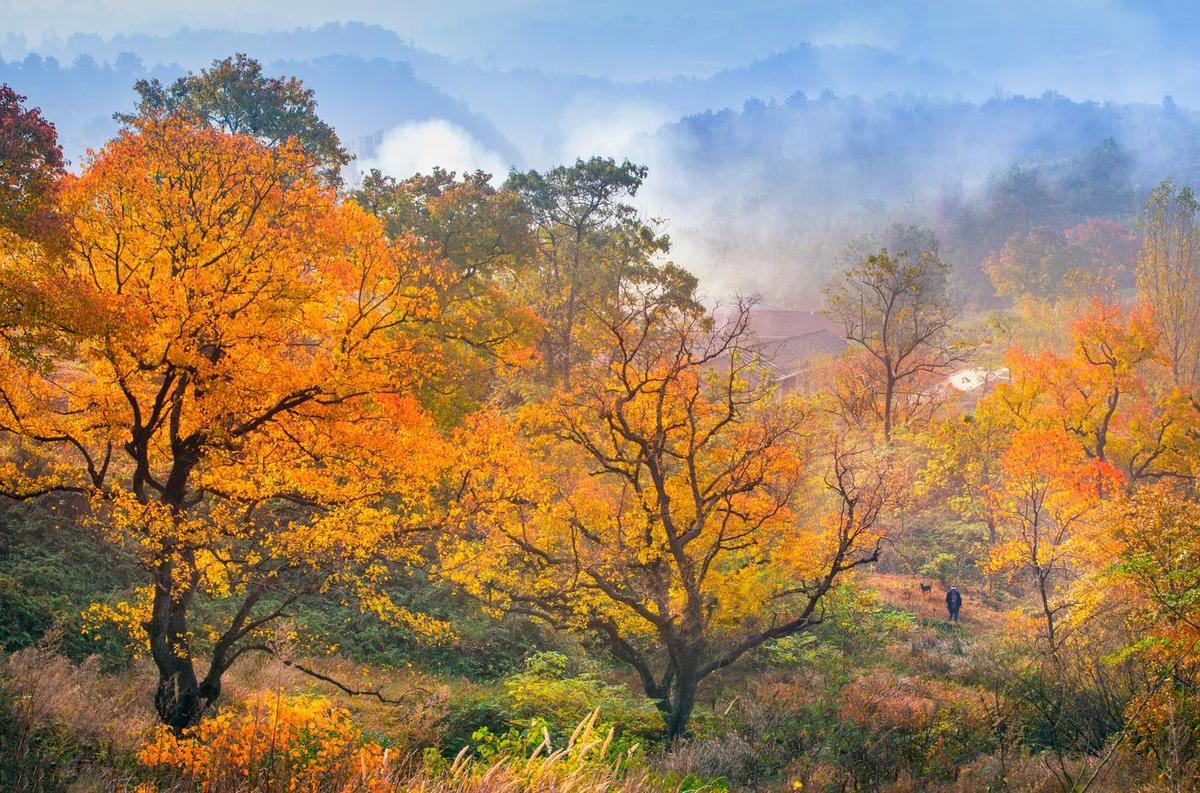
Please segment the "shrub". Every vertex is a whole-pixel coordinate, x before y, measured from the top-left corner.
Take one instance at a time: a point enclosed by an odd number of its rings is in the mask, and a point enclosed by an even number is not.
[[[454,626],[453,634],[434,642],[404,626],[381,620],[352,603],[340,603],[331,598],[313,599],[297,604],[293,609],[302,640],[296,649],[308,655],[324,655],[335,645],[340,656],[357,662],[399,668],[413,666],[426,671],[473,680],[493,681],[520,670],[530,647],[544,647],[550,639],[546,630],[529,620],[510,616],[499,620],[481,612],[473,601],[437,582],[415,575],[393,581],[387,592],[393,602],[415,613],[425,613]]]
[[[943,586],[947,585],[951,580],[962,578],[962,567],[960,555],[945,552],[939,554],[921,566],[920,571],[921,575],[934,578]]]
[[[257,695],[240,707],[223,709],[179,737],[162,727],[138,755],[143,764],[161,773],[160,786],[148,781],[137,790],[142,793],[174,788],[180,781],[206,793],[391,793],[514,793],[529,791],[544,793],[645,793],[680,790],[720,790],[695,780],[662,782],[650,778],[639,748],[615,749],[613,730],[599,730],[595,713],[584,719],[564,741],[555,744],[543,723],[495,737],[482,730],[478,755],[463,750],[451,763],[436,752],[426,755],[424,766],[415,770],[402,763],[392,763],[387,748],[363,735],[350,719],[349,713],[320,698],[273,695]]]
[[[85,531],[67,521],[60,523],[43,514],[22,506],[0,507],[0,648],[12,652],[39,644],[48,633],[58,631],[62,651],[77,662],[98,653],[106,669],[128,665],[130,657],[122,637],[115,635],[83,635],[80,613],[92,603],[121,599],[139,577],[126,555],[97,541]]]
[[[389,789],[389,768],[387,751],[379,743],[366,739],[352,721],[347,710],[333,706],[324,698],[259,694],[240,707],[225,708],[178,736],[163,726],[137,756],[147,767],[171,771],[195,783],[204,791],[252,789],[264,793],[328,790],[347,791]]]
[[[485,728],[494,733],[503,733],[513,726],[512,717],[507,703],[499,696],[491,694],[473,695],[459,701],[444,718],[441,725],[443,730],[440,742],[440,748],[443,754],[453,757],[465,748],[474,747],[474,735],[480,728]]]
[[[660,711],[649,699],[635,695],[627,686],[610,684],[589,673],[571,675],[566,655],[554,652],[542,652],[529,657],[524,672],[505,678],[504,687],[510,701],[511,712],[521,723],[536,718],[544,720],[553,737],[560,740],[594,711],[599,712],[599,724],[613,728],[618,739],[636,737],[646,739],[658,738],[663,730],[663,721]]]

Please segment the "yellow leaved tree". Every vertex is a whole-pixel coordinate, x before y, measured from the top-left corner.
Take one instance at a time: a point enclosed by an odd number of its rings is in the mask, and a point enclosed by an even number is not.
[[[81,175],[62,186],[61,209],[69,224],[69,247],[62,256],[13,244],[0,248],[0,279],[6,283],[5,333],[0,335],[0,438],[6,446],[0,489],[9,498],[70,502],[102,536],[136,554],[152,586],[144,627],[159,679],[155,701],[161,719],[177,731],[193,723],[220,692],[223,673],[244,653],[263,646],[261,632],[303,594],[343,585],[367,605],[429,631],[440,626],[391,605],[378,587],[391,564],[415,559],[418,533],[434,519],[434,490],[446,458],[434,424],[412,393],[439,372],[438,346],[419,330],[434,320],[436,288],[445,275],[401,238],[389,242],[377,220],[355,205],[340,203],[299,148],[290,143],[270,149],[248,136],[226,134],[172,117],[142,121],[92,157]],[[228,600],[215,624],[196,625],[194,602],[199,595]],[[206,658],[197,658],[199,639],[208,636]]]
[[[629,290],[621,311],[597,319],[608,340],[569,386],[511,418],[497,414],[478,422],[462,437],[461,450],[473,462],[464,475],[464,502],[479,512],[443,551],[439,571],[495,611],[522,613],[583,635],[635,670],[647,695],[659,703],[669,738],[684,734],[701,680],[769,640],[808,630],[822,620],[822,600],[841,574],[878,557],[880,518],[888,501],[887,464],[844,440],[828,442],[833,452],[817,459],[807,449],[818,424],[810,405],[778,398],[765,378],[747,333],[748,308],[743,306],[727,324],[716,327],[702,312],[680,308],[675,296],[651,288]]]

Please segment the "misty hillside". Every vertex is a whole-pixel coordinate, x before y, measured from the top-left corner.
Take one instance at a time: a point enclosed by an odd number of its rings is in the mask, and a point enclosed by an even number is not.
[[[1187,182],[1200,168],[1197,115],[1167,99],[1153,105],[1082,101],[1050,91],[1039,97],[1013,96],[968,70],[871,45],[800,45],[707,74],[629,81],[532,68],[507,68],[437,54],[377,25],[348,23],[267,33],[184,29],[170,34],[76,35],[41,45],[47,56],[29,53],[29,43],[11,34],[5,41],[0,77],[30,97],[57,125],[68,156],[73,160],[114,133],[111,108],[133,106],[132,82],[152,76],[165,82],[238,50],[263,60],[272,72],[296,75],[315,91],[320,110],[358,159],[350,168],[351,180],[373,166],[398,177],[439,164],[459,170],[543,167],[592,155],[628,157],[651,166],[641,205],[664,220],[679,260],[707,277],[710,290],[756,291],[766,284],[787,284],[785,301],[808,306],[845,241],[898,219],[938,226],[966,277],[979,281],[979,261],[1014,231],[1038,225],[1061,226],[1092,216],[1127,218],[1150,186],[1169,176]],[[1110,195],[1084,206],[1078,197],[1018,224],[988,225],[987,239],[945,225],[947,206],[987,213],[988,189],[1012,167],[1028,169],[1048,186],[1071,178],[1070,170],[1108,139],[1123,153],[1111,172],[1091,174]]]
[[[350,54],[323,53],[311,59],[271,62],[271,71],[296,75],[316,91],[323,112],[347,144],[358,151],[369,151],[380,133],[405,122],[441,118],[464,130],[487,147],[504,155],[507,161],[518,162],[521,155],[492,123],[437,87],[418,78],[409,63]],[[76,161],[87,148],[100,145],[116,131],[111,108],[130,108],[135,104],[134,81],[154,77],[166,83],[186,73],[176,62],[162,63],[126,51],[107,60],[84,53],[75,54],[68,65],[56,58],[30,54],[19,60],[0,60],[0,80],[21,90],[56,122],[67,156]],[[211,57],[200,59],[202,65],[236,51],[213,47]]]
[[[890,92],[978,98],[994,87],[965,73],[919,58],[914,59],[876,47],[799,45],[715,74],[626,82],[565,72],[487,67],[468,60],[456,60],[428,51],[381,27],[354,22],[285,32],[253,33],[213,30],[182,30],[168,36],[122,35],[107,39],[82,33],[38,49],[65,64],[80,58],[106,63],[126,62],[132,54],[151,68],[171,73],[204,67],[214,58],[242,51],[264,62],[302,63],[352,55],[362,75],[349,71],[338,84],[357,94],[366,93],[356,80],[360,75],[368,87],[370,104],[362,106],[368,118],[380,107],[402,98],[423,112],[423,97],[407,95],[411,76],[440,89],[488,117],[521,147],[524,157],[538,161],[564,156],[571,143],[571,132],[584,115],[603,115],[617,107],[625,115],[635,111],[640,130],[693,112],[740,106],[747,98],[783,99],[799,91],[815,93],[825,90],[874,98]],[[376,83],[384,70],[379,59],[393,62],[390,68],[412,74],[394,76],[399,93],[394,96]],[[11,36],[0,48],[10,60],[24,58],[30,51],[27,43]],[[359,118],[335,109],[331,115],[357,126]],[[490,146],[497,144],[494,136],[481,141]]]
[[[981,104],[894,95],[872,100],[823,94],[814,98],[798,93],[782,103],[749,100],[740,111],[725,110],[688,116],[635,143],[636,156],[651,164],[653,197],[646,202],[686,226],[676,231],[688,255],[680,256],[706,275],[722,279],[721,262],[736,256],[741,288],[778,287],[781,272],[797,292],[812,291],[841,247],[836,242],[864,228],[883,228],[891,218],[938,227],[944,241],[958,252],[956,266],[977,270],[980,259],[1014,232],[1040,226],[1063,228],[1091,216],[1131,220],[1149,189],[1166,177],[1188,184],[1200,177],[1200,115],[1169,104],[1159,106],[1079,103],[1058,95],[993,99]],[[987,216],[982,236],[952,224],[945,215],[958,205]],[[1010,189],[1022,190],[1020,216],[994,218],[997,194]]]

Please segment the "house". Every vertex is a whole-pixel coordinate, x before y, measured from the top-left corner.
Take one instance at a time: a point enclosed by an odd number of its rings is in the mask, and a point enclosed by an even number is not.
[[[750,346],[761,354],[781,392],[787,393],[803,389],[807,381],[807,374],[816,362],[841,354],[847,347],[841,326],[816,311],[774,309],[756,306],[751,309],[748,324]],[[714,314],[718,324],[730,317],[719,311]]]
[[[969,368],[954,372],[947,378],[949,385],[959,392],[981,396],[988,392],[997,384],[1003,382],[1012,382],[1008,367],[992,370],[977,368]]]

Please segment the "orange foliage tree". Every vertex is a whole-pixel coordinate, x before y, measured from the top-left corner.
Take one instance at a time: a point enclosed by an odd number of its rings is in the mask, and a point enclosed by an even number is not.
[[[880,515],[887,505],[886,465],[869,465],[873,454],[837,441],[829,467],[813,466],[806,451],[813,418],[804,404],[776,398],[745,338],[748,308],[717,329],[699,312],[678,309],[674,297],[651,291],[627,302],[624,311],[603,321],[609,341],[583,377],[545,402],[528,407],[514,424],[497,416],[476,427],[462,440],[469,459],[488,461],[467,474],[467,488],[484,515],[444,553],[440,571],[496,611],[524,613],[587,636],[636,671],[647,695],[659,703],[670,738],[684,733],[701,680],[769,640],[809,629],[822,619],[821,600],[843,572],[877,559]],[[808,513],[795,508],[803,496]]]
[[[1057,426],[1075,438],[1088,458],[1117,466],[1128,481],[1187,476],[1187,462],[1182,456],[1192,419],[1186,401],[1172,385],[1155,355],[1160,337],[1148,309],[1142,306],[1128,309],[1094,300],[1086,311],[1071,324],[1071,353],[1064,356],[1045,351],[1034,357],[1016,349],[1008,356],[1014,384],[996,396],[1010,409],[1017,425]]]
[[[1116,471],[1100,462],[1090,461],[1062,429],[1019,429],[1001,458],[1002,482],[990,495],[994,503],[993,513],[999,517],[1000,541],[992,550],[987,564],[992,570],[1016,575],[1027,574],[1032,580],[1049,649],[1056,650],[1063,640],[1060,624],[1063,613],[1071,608],[1073,602],[1066,595],[1069,583],[1091,557],[1089,518],[1100,500],[1096,481],[1108,483],[1116,480]]]
[[[443,273],[400,239],[389,243],[378,221],[353,204],[343,204],[323,185],[313,164],[292,144],[269,149],[248,136],[232,135],[170,118],[146,121],[107,145],[62,192],[62,209],[69,222],[69,249],[61,257],[12,245],[0,253],[0,278],[23,295],[0,350],[0,439],[9,446],[0,470],[0,491],[15,499],[51,498],[65,492],[82,496],[96,530],[137,555],[152,584],[143,627],[159,677],[155,702],[161,719],[177,731],[193,723],[220,692],[222,675],[244,652],[263,647],[261,631],[304,594],[344,584],[368,606],[430,631],[438,626],[391,605],[378,587],[389,565],[416,558],[415,534],[432,520],[432,494],[444,457],[436,428],[412,392],[439,372],[438,347],[422,332],[437,312],[433,293]],[[229,600],[216,625],[192,623],[197,595]],[[204,674],[197,675],[194,644],[209,641]],[[39,342],[18,356],[26,337]]]
[[[966,519],[983,521],[988,527],[991,550],[987,571],[1030,575],[1038,593],[1046,635],[1052,647],[1059,643],[1058,615],[1070,606],[1065,585],[1083,569],[1092,569],[1083,535],[1093,509],[1123,483],[1185,475],[1184,447],[1189,414],[1153,357],[1159,339],[1148,312],[1140,307],[1128,310],[1096,301],[1071,326],[1071,352],[1062,356],[1046,350],[1034,356],[1014,348],[1007,358],[1011,380],[980,401],[969,421],[949,420],[930,436],[933,454],[924,474],[925,483],[944,483],[953,491],[949,504]],[[1079,490],[1090,477],[1090,494]]]
[[[1132,480],[1151,473],[1165,452],[1173,419],[1169,412],[1155,415],[1150,368],[1158,341],[1158,334],[1146,309],[1139,307],[1128,311],[1097,301],[1072,326],[1073,354],[1067,362],[1050,362],[1044,373],[1050,382],[1052,406],[1064,428],[1079,440],[1089,458],[1105,463],[1115,456]]]

